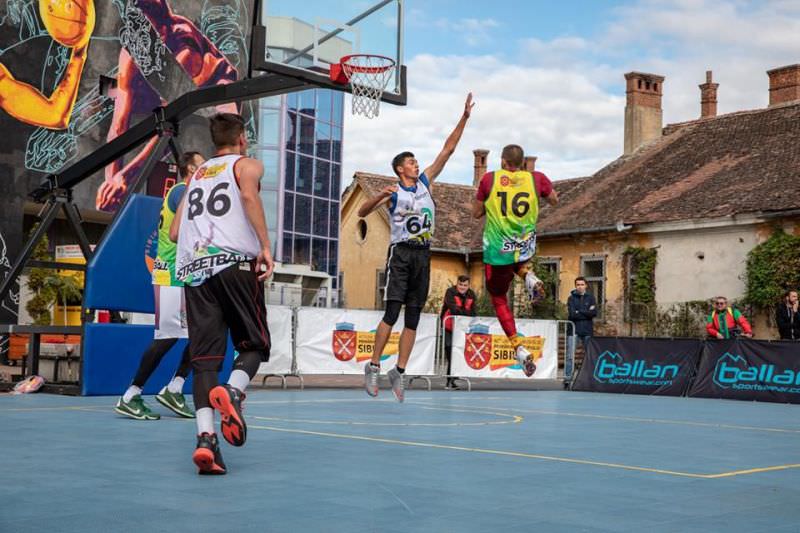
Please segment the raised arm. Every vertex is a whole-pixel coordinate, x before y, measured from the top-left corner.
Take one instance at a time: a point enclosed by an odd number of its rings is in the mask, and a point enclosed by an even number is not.
[[[77,96],[82,73],[86,60],[88,43],[72,49],[71,56],[64,73],[58,84],[50,96],[45,96],[37,89],[27,83],[17,80],[4,65],[0,64],[0,108],[18,120],[33,125],[53,129],[63,129],[68,126]]]
[[[472,93],[469,93],[466,100],[463,113],[458,123],[455,128],[446,140],[443,148],[432,164],[423,171],[430,182],[433,182],[437,176],[441,173],[448,160],[454,152],[459,142],[474,105],[472,101]]]
[[[357,215],[362,218],[367,216],[375,210],[381,205],[389,201],[393,193],[397,192],[398,188],[397,185],[384,187],[379,194],[370,198],[360,206]]]

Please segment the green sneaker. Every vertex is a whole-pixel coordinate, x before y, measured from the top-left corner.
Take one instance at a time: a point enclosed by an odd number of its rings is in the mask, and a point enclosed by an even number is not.
[[[152,412],[148,406],[144,402],[140,395],[135,395],[128,403],[124,402],[121,396],[114,409],[118,413],[125,416],[139,420],[156,420],[160,419],[160,415]]]
[[[191,407],[189,407],[183,394],[179,393],[172,393],[168,390],[164,389],[162,392],[155,396],[156,400],[164,406],[180,416],[186,418],[195,418],[195,414]]]

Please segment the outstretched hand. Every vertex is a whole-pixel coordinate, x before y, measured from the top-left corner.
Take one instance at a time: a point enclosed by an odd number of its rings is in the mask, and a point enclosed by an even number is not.
[[[465,104],[463,116],[468,119],[471,115],[472,108],[473,108],[475,104],[472,100],[472,92],[468,93],[467,98]]]
[[[396,185],[390,185],[392,186],[387,186],[382,189],[380,194],[384,197],[388,197],[399,190],[399,187]]]

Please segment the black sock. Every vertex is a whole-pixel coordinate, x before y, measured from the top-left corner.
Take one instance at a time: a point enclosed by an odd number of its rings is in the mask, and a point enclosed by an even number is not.
[[[378,362],[378,364],[370,362],[370,365],[374,368],[378,369],[380,368],[380,364]]]
[[[402,368],[398,366],[396,366],[397,371],[401,374],[404,374],[405,372],[405,368]]]

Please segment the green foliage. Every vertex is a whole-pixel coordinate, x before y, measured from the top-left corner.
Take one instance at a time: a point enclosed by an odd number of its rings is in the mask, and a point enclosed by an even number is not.
[[[779,301],[785,290],[800,287],[800,236],[796,236],[785,233],[782,229],[778,229],[771,235],[769,239],[753,248],[748,254],[746,270],[746,292],[744,300],[747,304],[762,308],[774,305]]]
[[[664,309],[659,309],[654,306],[647,307],[647,311],[641,318],[641,335],[652,337],[677,337],[702,338],[706,336],[705,329],[705,322],[711,306],[707,300],[699,300],[674,304]]]
[[[657,249],[653,248],[627,247],[622,256],[626,259],[629,270],[629,275],[625,279],[628,301],[632,304],[650,304],[655,302],[655,270],[657,262]]]
[[[33,319],[35,325],[51,325],[51,320],[50,307],[56,296],[54,290],[46,280],[50,274],[49,269],[39,268],[32,268],[28,274],[27,288],[35,295],[26,303],[26,309]],[[33,251],[31,259],[41,261],[47,261],[52,260],[48,251],[49,245],[49,240],[45,234]],[[31,234],[35,231],[36,226],[31,230]]]
[[[82,297],[82,288],[73,275],[60,275],[51,269],[43,268],[33,268],[29,270],[27,287],[33,293],[33,297],[26,303],[26,309],[33,319],[35,325],[49,325],[53,322],[50,310],[54,303],[59,302],[64,306],[79,303]],[[32,259],[40,261],[52,261],[53,259],[48,250],[49,246],[49,240],[45,234],[32,253]],[[35,231],[36,225],[31,231]]]

